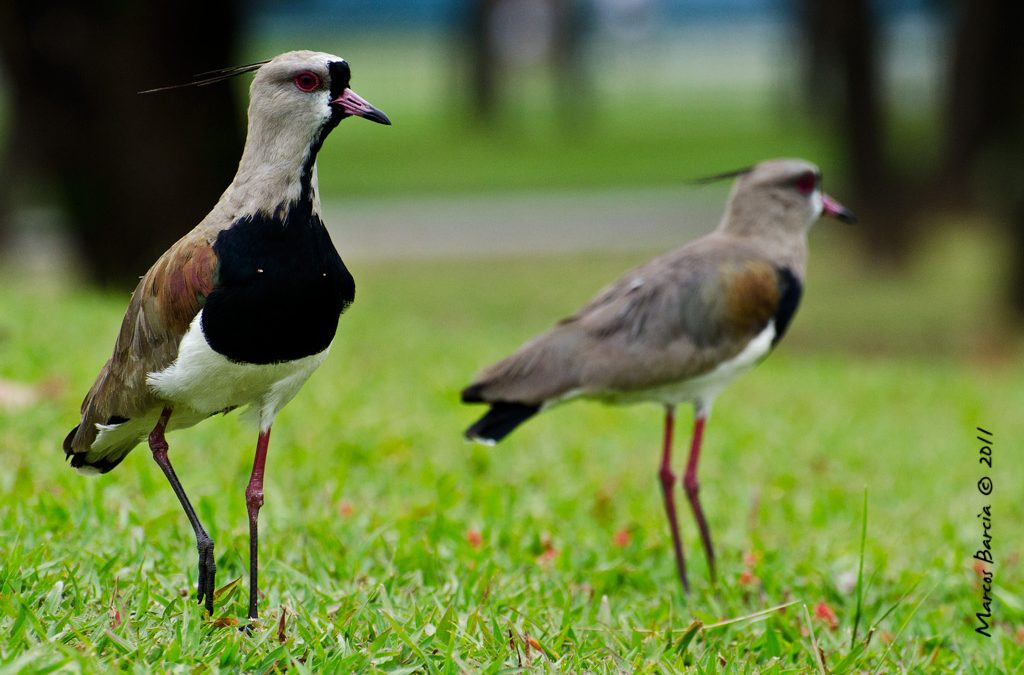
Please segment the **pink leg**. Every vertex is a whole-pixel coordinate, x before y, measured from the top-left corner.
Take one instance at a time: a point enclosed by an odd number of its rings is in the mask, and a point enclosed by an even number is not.
[[[670,526],[678,574],[685,592],[689,591],[686,573],[684,556],[679,532],[676,508],[673,493],[676,477],[671,468],[671,456],[674,420],[674,406],[666,406],[666,413],[661,465],[659,471],[659,477],[664,499],[664,503]]]
[[[259,511],[264,502],[263,489],[263,480],[270,434],[270,428],[259,434],[252,472],[246,491],[246,498],[249,521],[250,539],[250,597],[248,618],[253,619],[258,618],[257,610],[258,598],[258,517]]]
[[[686,470],[683,481],[684,488],[700,530],[703,546],[708,563],[712,584],[716,581],[715,557],[709,530],[698,496],[699,484],[697,477],[697,465],[699,458],[703,431],[708,414],[698,407],[695,417],[693,437]]]
[[[168,446],[164,435],[172,412],[171,408],[165,408],[149,436],[149,445],[154,459],[165,475],[183,508],[196,536],[199,556],[197,597],[199,602],[203,604],[208,613],[212,614],[216,567],[214,556],[214,543],[202,526],[167,456]]]

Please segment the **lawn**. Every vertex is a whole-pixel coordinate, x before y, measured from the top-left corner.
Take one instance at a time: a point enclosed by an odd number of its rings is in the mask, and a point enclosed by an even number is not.
[[[955,250],[952,278],[939,278],[928,255],[908,278],[882,279],[856,269],[836,234],[817,237],[805,304],[777,353],[721,396],[706,434],[701,493],[720,554],[720,582],[712,588],[689,511],[681,512],[693,590],[687,598],[679,590],[656,480],[661,414],[654,406],[613,409],[580,402],[542,415],[493,449],[466,444],[459,433],[481,411],[458,405],[457,392],[475,370],[576,307],[599,286],[647,254],[414,262],[350,261],[359,289],[328,361],[278,419],[271,448],[261,531],[262,617],[251,636],[235,628],[245,613],[247,531],[243,496],[256,435],[233,415],[169,436],[172,460],[216,543],[219,593],[213,621],[194,603],[195,545],[186,520],[145,447],[138,449],[115,472],[100,478],[81,477],[65,465],[59,442],[75,421],[78,403],[110,349],[128,295],[82,290],[65,281],[3,279],[0,291],[0,378],[37,385],[41,400],[18,410],[0,410],[0,666],[6,672],[202,669],[314,672],[671,672],[691,667],[700,672],[1017,672],[1024,666],[1023,471],[1016,448],[1024,436],[1024,372],[1015,340],[1002,340],[976,274],[993,251],[975,239],[935,243],[936,257]],[[981,546],[980,509],[991,503],[995,578],[992,638],[974,633],[982,592],[971,555]],[[994,432],[994,468],[978,465],[977,425]],[[986,474],[995,484],[987,499],[975,485]]]
[[[349,261],[359,289],[329,359],[277,421],[271,445],[261,530],[261,619],[250,636],[236,630],[247,600],[247,526],[244,497],[256,434],[233,415],[170,436],[171,459],[216,544],[219,587],[215,617],[207,618],[194,601],[196,546],[176,499],[143,446],[110,475],[87,479],[67,468],[59,445],[110,348],[129,295],[80,288],[71,279],[0,274],[0,382],[26,383],[38,399],[26,407],[0,406],[0,672],[219,670],[321,672],[670,672],[691,668],[704,672],[1015,672],[1024,667],[1024,472],[1016,448],[1024,438],[1022,340],[1000,318],[1001,240],[983,228],[956,223],[957,234],[927,240],[907,274],[887,277],[850,253],[849,231],[834,227],[816,230],[805,303],[776,355],[721,395],[708,428],[700,473],[704,503],[720,555],[718,587],[710,585],[696,529],[684,504],[681,514],[693,588],[688,598],[679,589],[656,480],[662,413],[650,405],[615,410],[581,402],[545,413],[493,449],[463,443],[460,432],[483,411],[459,405],[458,392],[476,370],[583,303],[596,289],[653,252],[453,260]],[[576,133],[564,133],[540,82],[524,77],[516,104],[491,130],[473,125],[448,73],[450,55],[436,44],[346,39],[341,43],[252,44],[254,60],[291,48],[331,49],[352,61],[355,90],[392,116],[393,128],[348,120],[322,149],[319,178],[325,199],[664,185],[782,154],[812,157],[833,177],[841,165],[822,125],[796,112],[784,91],[663,91],[642,79],[598,79],[593,108],[581,111]],[[995,578],[992,638],[975,633],[983,590],[971,556],[982,544],[981,507],[991,504]],[[980,466],[975,426],[994,432],[994,467]],[[676,464],[682,466],[689,412],[682,412]],[[991,497],[979,494],[976,482],[987,474],[994,483]]]

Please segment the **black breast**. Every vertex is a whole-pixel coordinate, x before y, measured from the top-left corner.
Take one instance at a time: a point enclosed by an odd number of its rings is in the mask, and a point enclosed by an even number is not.
[[[289,361],[319,353],[328,347],[336,332],[339,316],[354,299],[354,280],[342,261],[318,215],[301,208],[290,210],[288,217],[246,216],[220,233],[213,247],[219,258],[215,287],[207,299],[203,311],[202,327],[207,341],[214,350],[235,362],[265,364]]]

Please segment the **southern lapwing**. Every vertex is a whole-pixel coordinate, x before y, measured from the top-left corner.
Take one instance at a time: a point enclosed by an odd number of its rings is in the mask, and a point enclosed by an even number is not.
[[[344,117],[355,116],[390,125],[388,117],[350,90],[350,64],[335,55],[297,50],[258,64],[216,72],[198,85],[255,70],[250,92],[247,139],[235,178],[210,213],[158,259],[135,288],[110,358],[82,403],[80,424],[68,434],[62,445],[73,467],[84,473],[105,473],[115,468],[144,437],[180,502],[195,533],[199,552],[198,599],[212,615],[215,584],[214,544],[200,522],[169,461],[165,432],[194,425],[213,415],[246,406],[259,430],[252,472],[246,491],[250,533],[250,618],[257,618],[258,580],[258,512],[263,503],[263,479],[271,427],[276,416],[327,356],[341,314],[354,299],[354,283],[321,220],[315,159],[325,139]]]
[[[712,580],[716,577],[711,535],[698,498],[697,466],[703,431],[714,400],[723,387],[764,358],[784,335],[801,297],[807,254],[807,232],[822,214],[852,222],[853,214],[820,190],[821,175],[817,167],[803,160],[784,159],[765,162],[721,177],[737,177],[717,230],[636,268],[600,292],[590,303],[546,332],[530,340],[511,356],[484,369],[462,393],[463,403],[489,403],[489,411],[464,433],[470,439],[494,444],[538,412],[570,399],[587,398],[617,404],[653,401],[665,408],[665,426],[659,475],[679,576],[685,591],[688,585],[673,493],[676,476],[670,463],[675,406],[690,401],[695,407],[695,425],[683,485],[698,525]]]

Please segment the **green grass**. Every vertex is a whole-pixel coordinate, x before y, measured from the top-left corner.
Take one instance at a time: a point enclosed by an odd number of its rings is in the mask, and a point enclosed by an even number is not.
[[[194,603],[195,543],[173,495],[143,447],[107,477],[81,477],[65,466],[59,443],[75,420],[78,403],[109,351],[127,296],[77,290],[68,284],[7,279],[0,286],[0,378],[42,385],[46,396],[33,407],[0,413],[0,667],[6,672],[202,669],[314,672],[583,672],[808,672],[820,668],[813,643],[830,672],[1017,672],[1024,664],[1019,628],[1024,624],[1024,472],[1016,449],[1024,437],[1024,370],[1016,352],[980,350],[970,336],[995,330],[975,322],[986,306],[968,280],[991,251],[971,240],[946,248],[958,255],[952,278],[938,280],[927,263],[907,281],[868,278],[843,264],[841,240],[818,237],[805,306],[779,352],[721,396],[707,432],[701,472],[703,500],[720,554],[720,584],[712,589],[688,509],[681,512],[693,591],[687,599],[680,594],[656,481],[661,415],[653,406],[613,409],[580,402],[543,414],[494,449],[465,444],[459,434],[479,411],[458,405],[457,392],[476,369],[562,316],[643,255],[351,264],[360,288],[329,359],[277,421],[271,446],[262,527],[262,618],[251,637],[226,624],[245,615],[247,529],[243,494],[256,435],[231,415],[170,436],[172,461],[216,542],[220,592],[214,623]],[[981,594],[970,557],[980,543],[977,447],[973,430],[978,423],[995,432],[994,519],[996,629],[990,640],[972,632]],[[953,302],[947,341],[923,345],[913,337],[932,309],[893,313],[886,308],[902,292],[908,307]],[[814,611],[822,602],[836,613],[835,629]],[[882,333],[896,336],[888,353],[874,348]]]

